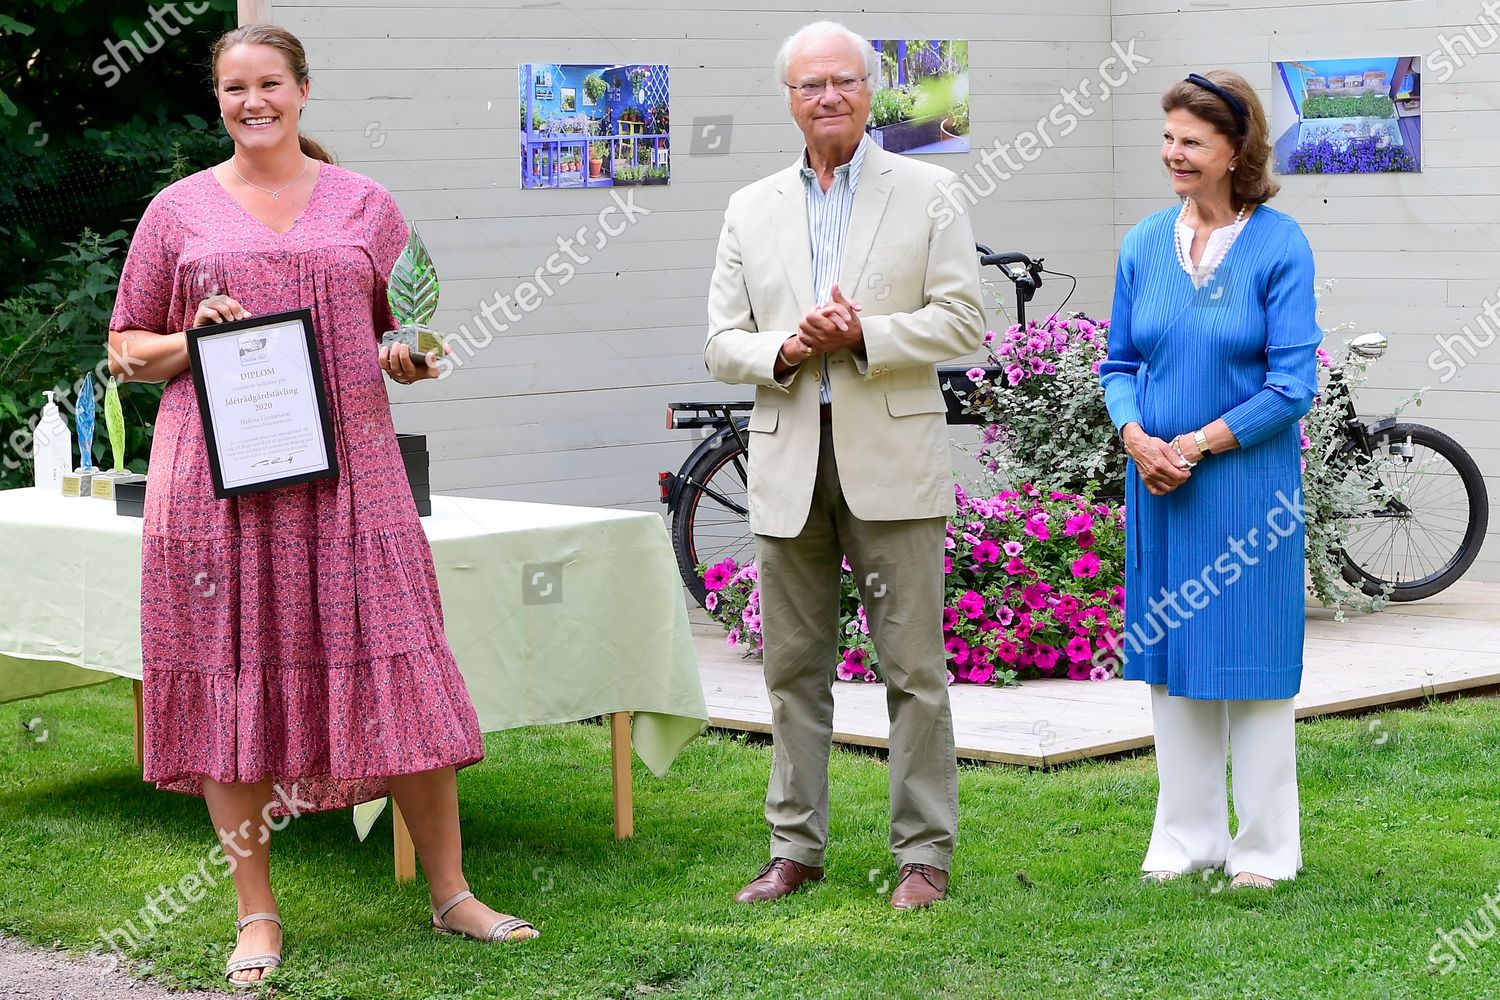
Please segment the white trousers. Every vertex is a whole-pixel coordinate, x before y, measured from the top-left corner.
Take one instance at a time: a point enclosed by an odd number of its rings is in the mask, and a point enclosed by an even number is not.
[[[1302,865],[1293,700],[1202,700],[1169,696],[1165,685],[1151,685],[1159,787],[1158,805],[1151,840],[1142,868],[1146,871],[1189,872],[1220,867],[1231,877],[1244,871],[1277,880],[1294,878]],[[1238,830],[1231,838],[1225,780],[1227,757],[1233,747],[1232,790]]]

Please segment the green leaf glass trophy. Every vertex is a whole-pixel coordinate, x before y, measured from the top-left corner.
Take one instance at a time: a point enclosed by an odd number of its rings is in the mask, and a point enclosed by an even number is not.
[[[437,308],[439,289],[438,278],[434,264],[415,227],[410,225],[408,242],[392,268],[387,287],[387,299],[398,329],[383,333],[382,345],[407,344],[415,364],[425,364],[425,355],[430,352],[440,358],[445,355],[441,336],[427,326]]]
[[[109,438],[113,462],[113,469],[95,473],[92,479],[92,497],[109,500],[116,500],[116,487],[122,484],[143,482],[146,476],[128,471],[124,462],[125,433],[124,420],[117,381],[112,376],[107,383],[104,402],[106,430]]]

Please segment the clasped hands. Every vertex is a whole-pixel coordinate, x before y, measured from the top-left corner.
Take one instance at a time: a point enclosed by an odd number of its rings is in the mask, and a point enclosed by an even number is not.
[[[1127,425],[1122,434],[1123,443],[1128,456],[1135,461],[1137,473],[1149,492],[1155,496],[1162,496],[1176,489],[1190,478],[1192,467],[1204,457],[1190,436],[1180,436],[1176,441],[1176,445],[1149,434],[1136,422]]]
[[[831,290],[832,301],[809,310],[800,323],[797,334],[790,337],[780,346],[781,359],[793,367],[816,354],[830,354],[842,349],[858,350],[864,344],[863,329],[859,318],[860,304],[843,296],[838,285],[834,284]]]

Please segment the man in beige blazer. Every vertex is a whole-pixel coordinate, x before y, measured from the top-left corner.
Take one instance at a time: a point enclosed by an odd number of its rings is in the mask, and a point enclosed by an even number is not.
[[[946,169],[885,152],[864,134],[880,57],[866,40],[837,24],[819,21],[789,38],[777,58],[777,72],[807,147],[794,165],[734,193],[727,209],[710,290],[706,366],[717,380],[757,386],[749,428],[749,507],[759,573],[765,679],[772,707],[774,758],[766,801],[772,859],[736,898],[743,902],[776,899],[823,877],[842,555],[846,555],[857,576],[887,693],[890,722],[891,847],[900,870],[891,905],[917,909],[945,896],[957,825],[956,764],[941,623],[945,521],[955,508],[949,438],[935,364],[973,352],[982,344],[984,319],[972,229],[963,215],[942,228],[928,213],[943,183],[955,179]]]

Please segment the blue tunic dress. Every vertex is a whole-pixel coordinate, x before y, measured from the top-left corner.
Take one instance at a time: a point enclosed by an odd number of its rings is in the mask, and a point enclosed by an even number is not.
[[[1285,699],[1298,693],[1302,669],[1305,573],[1299,419],[1309,410],[1317,385],[1315,352],[1323,338],[1315,319],[1314,266],[1310,245],[1293,218],[1262,205],[1252,213],[1210,282],[1197,289],[1176,258],[1174,229],[1180,206],[1174,205],[1142,220],[1124,237],[1119,258],[1106,361],[1099,370],[1108,408],[1117,429],[1136,421],[1149,433],[1167,441],[1224,418],[1241,448],[1206,458],[1182,486],[1160,498],[1151,495],[1128,462],[1125,630],[1122,634],[1126,678],[1167,685],[1168,694],[1203,699]]]

